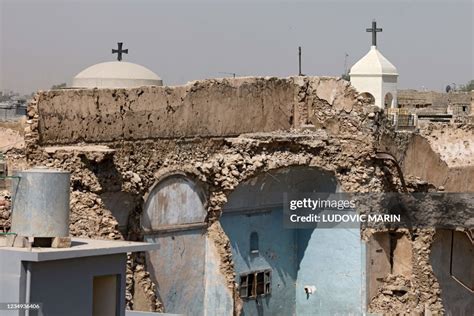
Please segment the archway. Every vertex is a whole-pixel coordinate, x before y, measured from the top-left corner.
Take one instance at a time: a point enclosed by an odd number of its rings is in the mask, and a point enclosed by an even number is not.
[[[204,190],[201,185],[181,174],[176,174],[165,178],[152,187],[145,204],[141,220],[145,241],[159,244],[159,249],[147,252],[147,265],[152,279],[157,286],[157,290],[160,300],[168,312],[183,314],[204,313],[205,303],[206,269],[206,256],[207,240],[205,234],[207,226],[205,221],[207,213],[205,208],[206,198]]]
[[[386,93],[386,94],[384,98],[384,107],[387,108],[391,108],[393,104],[393,95],[390,92]]]
[[[235,282],[239,285],[239,293],[243,303],[243,315],[346,314],[362,313],[364,285],[363,274],[364,265],[362,252],[364,251],[359,229],[326,228],[306,229],[289,229],[284,226],[284,195],[323,193],[331,194],[338,191],[338,182],[332,173],[319,169],[307,167],[289,167],[262,174],[239,185],[229,197],[220,220],[221,224],[231,243],[234,264],[236,276]]]
[[[375,105],[375,98],[372,94],[368,92],[365,92],[360,94],[364,99],[364,104],[367,105]]]

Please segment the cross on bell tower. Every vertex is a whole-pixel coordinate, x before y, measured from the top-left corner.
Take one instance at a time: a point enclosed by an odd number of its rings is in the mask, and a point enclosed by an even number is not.
[[[123,44],[122,42],[118,42],[117,45],[118,45],[118,49],[112,49],[112,54],[118,53],[117,54],[117,60],[120,61],[122,60],[122,54],[128,54],[128,49],[122,49]]]
[[[366,32],[371,32],[372,34],[372,46],[376,46],[377,44],[377,38],[376,33],[378,32],[382,32],[382,28],[377,28],[377,23],[375,19],[372,22],[372,28],[368,28],[367,27]]]

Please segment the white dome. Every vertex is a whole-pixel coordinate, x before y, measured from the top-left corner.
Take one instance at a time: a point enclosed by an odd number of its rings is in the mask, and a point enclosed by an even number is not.
[[[128,88],[153,85],[162,86],[162,81],[160,77],[150,70],[140,65],[128,62],[118,61],[111,62],[106,62],[93,65],[83,70],[73,78],[72,87],[79,88]]]
[[[369,52],[354,65],[351,68],[349,76],[360,75],[366,76],[369,75],[392,75],[399,76],[396,67],[385,58],[376,47],[377,46],[372,46]]]

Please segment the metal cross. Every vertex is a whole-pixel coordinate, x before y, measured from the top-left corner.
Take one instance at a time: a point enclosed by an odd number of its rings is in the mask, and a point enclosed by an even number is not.
[[[128,49],[122,49],[123,44],[122,42],[118,42],[118,49],[112,49],[112,54],[118,53],[117,57],[118,61],[121,61],[122,59],[122,54],[128,54]]]
[[[368,28],[367,27],[366,32],[371,32],[372,34],[372,46],[376,46],[377,45],[376,43],[377,39],[376,34],[378,32],[382,32],[382,28],[377,28],[377,24],[375,20],[373,20],[372,23],[372,28]]]

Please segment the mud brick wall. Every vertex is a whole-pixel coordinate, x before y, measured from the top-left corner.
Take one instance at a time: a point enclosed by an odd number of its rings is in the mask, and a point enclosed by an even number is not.
[[[39,93],[37,101],[39,139],[41,144],[52,144],[108,142],[120,140],[138,140],[163,138],[233,136],[245,133],[287,130],[308,123],[308,115],[315,115],[315,111],[308,113],[308,102],[330,105],[329,109],[325,109],[325,114],[333,116],[341,112],[350,113],[357,102],[354,91],[346,81],[333,78],[304,77],[284,78],[248,78],[196,81],[183,86],[169,87],[146,87],[131,89],[90,89],[54,90]],[[323,119],[324,113],[318,113],[319,118]]]

